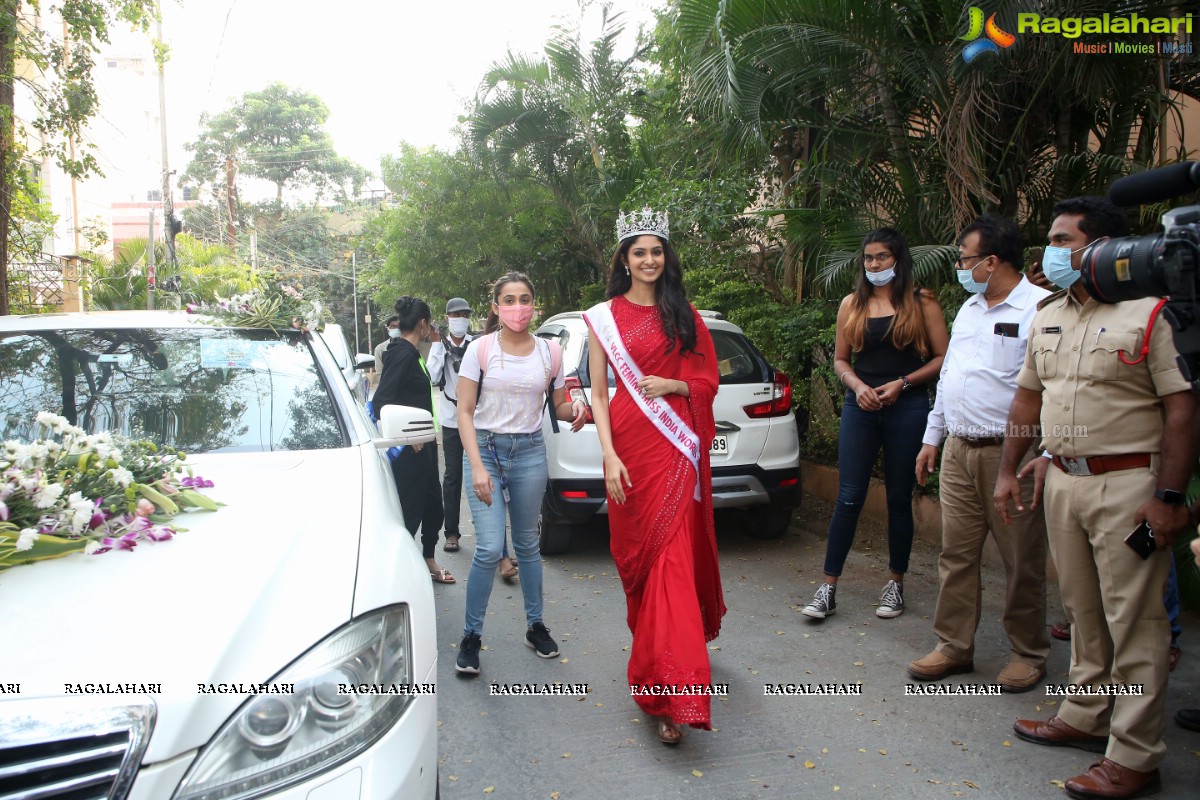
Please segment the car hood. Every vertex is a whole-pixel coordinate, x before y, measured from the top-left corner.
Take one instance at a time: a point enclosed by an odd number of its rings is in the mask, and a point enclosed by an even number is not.
[[[330,450],[274,453],[209,454],[188,459],[195,472],[215,482],[205,493],[226,505],[217,512],[189,511],[175,517],[175,526],[188,529],[164,544],[140,543],[134,553],[115,551],[95,556],[77,555],[0,572],[0,678],[21,682],[21,698],[72,694],[106,684],[111,688],[151,689],[158,709],[156,727],[145,762],[153,763],[206,743],[249,693],[202,694],[201,684],[264,684],[317,641],[350,619],[359,546],[362,497],[361,456],[357,447]],[[114,704],[132,700],[128,694],[112,694]]]

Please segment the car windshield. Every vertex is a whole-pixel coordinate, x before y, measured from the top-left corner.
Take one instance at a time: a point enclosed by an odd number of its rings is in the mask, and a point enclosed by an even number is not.
[[[345,437],[309,346],[299,333],[193,327],[185,329],[145,329],[37,330],[0,334],[0,439],[32,439],[36,434],[35,418],[41,410],[59,414],[90,433],[105,430],[193,453],[324,449],[345,446]]]
[[[716,352],[720,384],[746,384],[768,382],[765,362],[744,335],[731,331],[710,328]],[[568,377],[577,376],[583,386],[591,386],[587,368],[588,349],[586,337],[582,337],[581,354],[576,360],[578,365],[573,372],[567,372]],[[570,354],[569,345],[573,340],[564,328],[548,333],[539,332],[539,336],[558,340],[566,353]],[[608,384],[610,388],[617,384],[610,364],[608,371]]]

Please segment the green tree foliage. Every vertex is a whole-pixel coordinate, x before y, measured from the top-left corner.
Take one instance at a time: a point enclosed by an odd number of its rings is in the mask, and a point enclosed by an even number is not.
[[[789,245],[795,256],[786,266],[787,278],[798,288],[829,283],[845,270],[863,232],[884,223],[898,227],[915,244],[943,244],[983,210],[1021,217],[1031,235],[1044,233],[1055,198],[1100,191],[1133,163],[1157,162],[1160,127],[1173,107],[1168,90],[1200,96],[1200,70],[1168,70],[1157,59],[1081,58],[1055,36],[1021,36],[1014,51],[965,63],[962,53],[970,3],[927,0],[899,5],[881,0],[780,0],[771,4],[677,0],[679,37],[688,56],[687,83],[695,113],[718,126],[720,152],[756,156],[772,166],[763,176],[772,186],[770,201],[787,219]],[[1112,11],[1111,4],[1088,0],[1062,0],[1041,5],[1039,12],[1051,16],[1093,16]],[[1120,11],[1151,16],[1174,9],[1167,3],[1129,2]],[[1003,3],[996,12],[1001,26],[1014,31],[1016,3]]]
[[[427,300],[438,313],[450,296],[467,297],[479,314],[486,312],[491,282],[508,270],[525,271],[535,283],[543,309],[550,312],[576,307],[578,286],[596,276],[594,266],[582,264],[565,242],[562,232],[569,223],[569,214],[542,184],[524,177],[501,182],[462,151],[451,154],[401,145],[399,154],[383,159],[383,179],[395,194],[392,202],[369,227],[363,239],[375,241],[377,269],[368,269],[375,299],[381,309],[390,309],[398,295],[411,294]]]
[[[259,277],[224,247],[206,244],[186,234],[176,237],[177,256],[179,264],[179,292],[158,291],[160,307],[170,307],[176,299],[181,306],[228,297],[248,291],[258,285]],[[97,256],[90,268],[90,307],[107,310],[130,309],[143,309],[147,307],[147,269],[149,252],[145,238],[122,241],[116,248],[112,257]],[[166,248],[160,243],[155,243],[155,262],[162,265]]]
[[[357,194],[369,175],[365,169],[336,153],[330,135],[322,129],[329,116],[328,108],[319,97],[278,83],[273,83],[260,91],[247,93],[230,109],[202,120],[205,127],[198,140],[185,146],[195,155],[180,180],[183,185],[227,184],[227,164],[232,163],[240,173],[274,183],[276,187],[276,205],[282,208],[284,188],[312,187],[320,197],[330,195],[344,202]]]
[[[110,25],[122,20],[146,30],[154,12],[156,0],[74,0],[67,4],[62,15],[66,42],[52,38],[25,13],[39,11],[39,3],[20,0],[0,0],[0,315],[9,313],[8,284],[9,238],[19,214],[34,210],[34,206],[17,198],[31,183],[23,172],[21,147],[27,131],[18,128],[14,105],[16,83],[27,82],[38,99],[37,115],[28,121],[33,130],[43,134],[44,148],[30,156],[52,158],[70,175],[82,177],[99,171],[95,158],[83,144],[86,124],[96,113],[98,102],[92,79],[93,56],[101,43],[107,43]],[[68,145],[73,141],[78,145],[73,156]],[[32,68],[18,71],[18,64]]]

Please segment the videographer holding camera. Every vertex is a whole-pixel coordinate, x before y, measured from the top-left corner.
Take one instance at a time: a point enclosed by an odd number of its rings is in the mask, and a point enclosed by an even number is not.
[[[1194,430],[1196,399],[1178,366],[1171,328],[1160,319],[1161,302],[1154,297],[1109,304],[1098,301],[1078,277],[1091,247],[1129,232],[1124,212],[1102,197],[1079,197],[1057,203],[1042,266],[1048,279],[1064,289],[1040,303],[1009,419],[995,495],[997,510],[1007,520],[1010,500],[1023,511],[1016,469],[1040,422],[1043,448],[1053,459],[1037,459],[1025,468],[1045,473],[1045,509],[1049,540],[1072,633],[1070,683],[1085,687],[1112,684],[1144,687],[1141,695],[1069,695],[1049,721],[1018,720],[1013,727],[1020,738],[1036,743],[1105,752],[1105,759],[1065,783],[1071,796],[1128,798],[1159,789],[1159,766],[1167,750],[1162,738],[1170,633],[1162,596],[1171,560],[1166,549],[1189,520],[1183,493],[1196,458]],[[1035,487],[1033,506],[1042,498]]]

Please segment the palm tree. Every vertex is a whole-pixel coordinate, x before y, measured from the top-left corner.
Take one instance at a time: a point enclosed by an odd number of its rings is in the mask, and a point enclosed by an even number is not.
[[[177,287],[172,280],[172,291],[164,291],[165,280],[158,284],[158,296],[169,298],[169,302],[158,301],[158,306],[165,307],[210,301],[220,297],[228,297],[248,291],[258,285],[258,276],[247,266],[240,263],[227,248],[219,245],[208,245],[184,233],[175,238],[179,268]],[[90,271],[90,307],[105,310],[143,309],[147,307],[148,244],[146,239],[129,239],[117,245],[112,256],[94,257]],[[155,243],[155,261],[161,265],[166,257],[162,243]]]
[[[616,50],[625,25],[606,3],[601,6],[601,30],[597,39],[585,44],[578,29],[559,26],[545,47],[543,59],[510,54],[490,67],[467,123],[469,144],[476,158],[492,167],[499,180],[532,180],[546,188],[567,218],[562,251],[556,255],[556,268],[550,272],[558,291],[571,292],[584,282],[596,279],[607,258],[616,211],[643,168],[631,144],[626,118],[636,86],[635,66],[645,51],[640,44],[629,57],[617,57]],[[581,14],[590,6],[582,1]]]
[[[1175,103],[1167,90],[1198,96],[1198,71],[1162,74],[1162,60],[1084,58],[1071,52],[1070,41],[1056,36],[1021,36],[1012,49],[967,63],[961,54],[971,3],[925,0],[900,5],[880,0],[779,0],[769,4],[700,0],[679,0],[678,31],[689,58],[687,82],[695,113],[711,120],[721,133],[720,148],[730,154],[756,153],[773,165],[764,176],[773,187],[774,205],[787,221],[794,287],[837,283],[863,232],[880,224],[893,224],[919,245],[947,244],[956,231],[984,210],[1022,217],[1030,234],[1044,233],[1054,199],[1100,191],[1132,162],[1154,162],[1161,123]],[[1081,17],[1137,11],[1146,17],[1170,12],[1162,3],[1066,0],[1042,4],[1044,16]],[[918,265],[926,271],[946,271],[946,262],[937,256]],[[1000,26],[1016,29],[1001,10]]]

